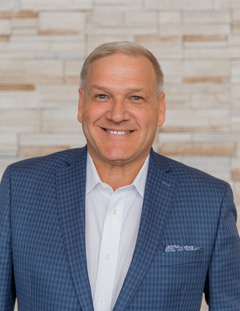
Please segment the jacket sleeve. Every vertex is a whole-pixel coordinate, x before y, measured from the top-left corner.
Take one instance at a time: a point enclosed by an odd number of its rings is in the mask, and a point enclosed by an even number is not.
[[[11,202],[10,173],[10,169],[7,169],[2,179],[0,186],[0,311],[8,311],[13,310],[15,301],[15,290],[13,272],[12,254],[11,245],[11,229],[10,212]]]
[[[230,187],[228,184],[222,203],[221,211],[215,243],[205,288],[205,297],[211,311],[240,311],[240,240],[236,224],[236,209],[234,205],[232,192]]]

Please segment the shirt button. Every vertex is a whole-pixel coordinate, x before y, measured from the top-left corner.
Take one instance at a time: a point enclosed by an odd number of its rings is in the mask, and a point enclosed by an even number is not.
[[[104,301],[100,301],[99,304],[100,307],[103,308],[105,304],[105,302]]]
[[[106,259],[109,260],[112,258],[111,254],[107,253],[106,255]]]
[[[117,210],[115,209],[113,209],[112,214],[115,215],[117,214]]]

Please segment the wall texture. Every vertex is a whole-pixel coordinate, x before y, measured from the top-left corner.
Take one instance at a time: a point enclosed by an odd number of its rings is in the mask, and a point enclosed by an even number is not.
[[[165,88],[167,103],[167,121],[157,135],[154,147],[163,154],[204,170],[227,181],[232,185],[238,211],[240,215],[240,1],[235,0],[47,0],[0,0],[0,176],[8,164],[27,157],[42,155],[65,149],[85,145],[85,140],[76,117],[79,79],[79,72],[85,56],[97,45],[107,41],[126,40],[134,41],[147,47],[157,56],[165,73]]]

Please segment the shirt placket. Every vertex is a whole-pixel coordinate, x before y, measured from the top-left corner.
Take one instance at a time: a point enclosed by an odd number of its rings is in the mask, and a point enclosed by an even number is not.
[[[98,270],[97,274],[95,291],[94,296],[94,311],[107,311],[111,310],[112,295],[114,288],[114,284],[117,266],[118,254],[121,235],[121,230],[123,213],[124,201],[123,195],[118,192],[112,193],[112,195],[108,209],[105,218],[103,228],[102,235],[99,258]]]

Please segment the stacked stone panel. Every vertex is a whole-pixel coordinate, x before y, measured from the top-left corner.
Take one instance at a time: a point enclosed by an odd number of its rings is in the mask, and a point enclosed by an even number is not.
[[[139,43],[150,49],[157,57],[165,73],[165,87],[167,106],[167,116],[165,125],[157,132],[154,148],[161,153],[192,166],[202,169],[229,182],[233,188],[236,205],[240,216],[240,2],[235,0],[82,0],[1,0],[0,5],[0,176],[10,163],[29,157],[45,155],[57,151],[85,145],[85,139],[77,119],[77,110],[79,79],[79,73],[85,56],[99,44],[110,41],[127,40]],[[201,310],[207,310],[204,304]],[[240,230],[240,220],[237,226]]]

